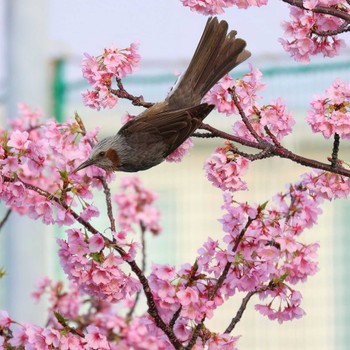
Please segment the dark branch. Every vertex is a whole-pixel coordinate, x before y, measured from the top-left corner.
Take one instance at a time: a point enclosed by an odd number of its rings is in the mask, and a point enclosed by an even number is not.
[[[269,285],[255,290],[256,291],[251,291],[247,293],[247,294],[242,300],[241,306],[239,308],[236,314],[236,315],[231,321],[229,325],[224,332],[224,333],[228,334],[233,330],[236,325],[241,319],[244,312],[246,308],[248,303],[253,295],[263,292],[274,287],[274,284],[270,282]]]
[[[282,0],[282,1],[298,8],[316,13],[324,14],[336,17],[342,19],[347,22],[350,23],[350,14],[346,12],[343,10],[333,7],[329,7],[318,5],[314,8],[311,10],[304,7],[303,0]]]
[[[134,260],[131,261],[125,260],[135,274],[138,278],[143,288],[147,300],[148,308],[148,312],[154,320],[156,324],[167,336],[174,347],[178,350],[184,349],[175,335],[172,329],[167,325],[165,323],[160,316],[154,301],[154,299],[147,279],[142,271]],[[101,234],[107,244],[114,248],[122,257],[125,257],[126,253],[123,248],[119,247],[112,241],[97,230],[88,222],[83,219],[65,203],[61,201],[58,197],[36,186],[26,183],[18,178],[14,179],[7,176],[2,175],[4,182],[21,182],[24,186],[26,188],[35,192],[51,201],[56,203],[66,210],[84,227],[92,234]]]
[[[112,205],[111,198],[111,194],[110,189],[105,178],[105,177],[100,176],[96,178],[101,182],[101,183],[104,189],[105,199],[106,197],[107,214],[109,218],[112,232],[116,232],[115,220],[114,218]]]
[[[308,158],[295,154],[282,146],[278,147],[265,141],[261,142],[250,141],[227,133],[219,130],[207,124],[203,123],[200,128],[208,131],[217,136],[230,141],[236,142],[242,145],[257,149],[265,150],[269,155],[269,157],[276,156],[288,159],[296,163],[309,167],[323,170],[329,172],[345,176],[350,178],[350,171],[344,168],[339,166],[334,168],[329,164]]]
[[[340,138],[339,134],[335,133],[334,138],[332,153],[331,163],[331,167],[334,168],[338,165],[338,157],[340,142]]]
[[[6,212],[4,218],[1,220],[0,225],[0,230],[2,229],[4,225],[7,221],[11,213],[12,213],[12,209],[10,207]]]
[[[147,102],[144,101],[143,96],[139,96],[137,97],[130,94],[126,91],[121,80],[122,79],[116,79],[118,87],[118,89],[110,89],[111,93],[115,95],[120,98],[127,99],[131,101],[133,105],[137,106],[141,106],[147,108],[153,106],[153,103]]]
[[[141,238],[142,252],[142,256],[141,269],[143,274],[145,273],[146,267],[146,243],[145,236],[146,230],[145,226],[141,223],[140,225],[141,231]],[[131,320],[133,314],[135,310],[139,300],[141,292],[139,290],[136,294],[136,295],[133,306],[132,306],[127,314],[126,319],[127,321]]]
[[[326,36],[334,36],[350,31],[350,24],[346,22],[344,22],[344,23],[334,30],[330,30],[320,31],[317,29],[313,29],[312,32],[313,33],[321,37]]]
[[[251,291],[247,293],[247,294],[242,300],[241,306],[239,308],[236,314],[236,315],[231,321],[229,325],[224,332],[224,333],[228,334],[233,330],[236,325],[241,319],[244,312],[251,297],[257,293],[259,291]]]
[[[256,132],[248,119],[241,105],[239,100],[239,96],[236,93],[235,88],[233,85],[232,87],[228,89],[228,91],[230,94],[238,110],[243,122],[253,137],[259,142],[263,141],[262,140],[262,137]]]

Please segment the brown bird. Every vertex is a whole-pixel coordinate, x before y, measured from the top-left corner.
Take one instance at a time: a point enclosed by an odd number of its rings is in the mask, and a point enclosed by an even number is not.
[[[124,125],[115,136],[108,137],[99,142],[94,146],[88,159],[73,171],[77,171],[89,166],[94,165],[108,171],[116,171],[135,172],[148,169],[161,163],[164,159],[184,142],[201,124],[203,120],[212,110],[215,106],[200,102],[206,93],[226,74],[249,57],[251,52],[245,50],[246,42],[240,38],[236,38],[236,31],[228,32],[228,25],[226,21],[219,21],[216,17],[208,19],[205,28],[195,52],[187,69],[163,102],[155,104]]]

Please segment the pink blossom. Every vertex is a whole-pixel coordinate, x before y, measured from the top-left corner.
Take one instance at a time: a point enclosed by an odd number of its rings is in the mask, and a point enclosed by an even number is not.
[[[2,310],[0,310],[0,326],[5,328],[9,328],[12,322],[12,321],[7,312],[8,311]]]
[[[94,90],[92,91],[87,91],[82,93],[84,103],[91,108],[99,110],[101,107],[106,108],[112,108],[117,104],[118,100],[117,96],[112,91],[113,78],[120,79],[133,72],[134,72],[138,65],[140,58],[137,52],[138,48],[137,44],[132,43],[129,47],[122,49],[114,47],[104,49],[103,55],[96,57],[85,54],[83,59],[82,66],[83,77],[87,80]]]
[[[336,133],[343,139],[350,140],[350,84],[344,82],[337,78],[326,91],[324,95],[318,96],[310,103],[312,108],[308,113],[307,120],[314,132],[321,132],[325,138],[329,138]]]
[[[99,234],[95,234],[89,238],[89,250],[92,252],[98,252],[102,250],[104,248],[105,244],[104,238]]]
[[[13,147],[19,150],[25,149],[27,147],[28,143],[28,139],[29,135],[27,131],[22,132],[18,130],[15,130],[11,135],[8,144],[8,146]]]
[[[100,110],[101,104],[101,103],[99,99],[99,93],[96,91],[85,91],[81,93],[82,95],[84,104],[89,107],[93,109]]]
[[[61,336],[60,343],[60,347],[58,347],[62,350],[80,350],[84,348],[84,346],[81,340],[76,336],[70,335],[72,334],[66,334],[68,335]]]
[[[155,194],[145,188],[138,177],[129,177],[127,178],[123,178],[121,184],[121,188],[123,192],[117,194],[114,198],[119,208],[118,218],[120,226],[126,231],[131,231],[133,224],[137,224],[157,235],[161,230],[159,223],[159,210],[153,206],[153,204],[157,197]]]
[[[210,104],[214,104],[217,110],[222,113],[226,113],[226,115],[237,114],[238,112],[231,95],[230,89],[235,86],[235,91],[239,99],[240,105],[245,112],[249,114],[251,109],[261,97],[257,93],[265,88],[265,84],[260,82],[262,75],[260,70],[251,66],[250,68],[250,72],[244,75],[242,79],[233,80],[229,75],[224,76],[207,94],[204,98],[204,101]]]
[[[183,290],[181,290],[178,292],[176,294],[182,306],[187,306],[192,303],[196,303],[198,300],[198,294],[193,288],[189,287],[188,287]]]
[[[249,162],[246,158],[240,157],[242,156],[231,155],[229,149],[230,147],[229,144],[224,148],[217,148],[215,153],[208,159],[206,161],[204,168],[206,171],[208,179],[214,186],[224,190],[234,191],[245,190],[247,189],[246,184],[240,177],[244,175],[248,168]]]
[[[338,198],[346,198],[350,193],[350,179],[340,175],[326,172],[319,170],[314,169],[312,172],[304,174],[302,177],[302,181],[303,185],[307,187],[311,194],[315,195],[319,198],[323,198],[328,200],[332,200]]]
[[[334,36],[330,37],[322,36],[319,37],[314,31],[315,27],[319,32],[326,31],[330,31],[336,29],[342,24],[342,20],[334,16],[316,13],[300,9],[294,6],[290,6],[290,12],[291,22],[284,22],[282,25],[285,31],[285,37],[288,39],[279,39],[284,49],[292,55],[297,61],[306,62],[310,61],[310,55],[314,55],[321,53],[327,57],[332,57],[338,54],[341,47],[345,46],[345,41]],[[316,6],[316,1],[304,1],[304,6],[311,9]],[[327,2],[326,6],[330,6]]]
[[[192,142],[191,138],[189,138],[184,142],[176,149],[169,155],[166,157],[166,161],[171,162],[178,162],[182,161],[183,158],[189,151],[193,146],[193,142]]]
[[[176,271],[174,266],[164,265],[152,264],[152,271],[159,279],[166,280],[170,280],[174,278],[176,274]]]
[[[15,347],[18,347],[26,343],[28,339],[28,334],[27,336],[25,327],[21,326],[16,328],[13,330],[13,336],[11,340],[10,338],[10,344]]]
[[[121,121],[123,125],[130,121],[131,120],[135,118],[135,116],[133,115],[131,115],[128,113],[122,116],[122,120]]]
[[[97,207],[93,205],[88,205],[80,215],[80,217],[86,221],[90,221],[93,217],[98,217],[99,215],[99,211]]]
[[[46,328],[46,329],[43,330],[42,334],[45,339],[45,343],[50,346],[56,347],[56,349],[59,345],[61,336],[58,330]]]
[[[52,281],[51,280],[49,277],[45,276],[38,281],[36,287],[37,289],[31,294],[34,299],[38,302],[40,301],[40,299],[45,292],[48,286],[50,286]]]
[[[104,350],[110,349],[110,346],[105,335],[101,334],[99,328],[94,326],[88,326],[87,328],[88,334],[85,335],[85,340],[87,341],[87,345],[93,349],[97,349]]]
[[[188,6],[193,11],[207,15],[221,14],[224,13],[224,9],[235,5],[239,8],[247,8],[251,6],[261,6],[267,4],[267,0],[181,0],[184,6]]]

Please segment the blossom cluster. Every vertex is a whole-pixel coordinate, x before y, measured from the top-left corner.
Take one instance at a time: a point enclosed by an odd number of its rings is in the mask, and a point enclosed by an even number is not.
[[[207,15],[221,14],[224,13],[224,9],[230,7],[234,6],[245,9],[251,6],[257,6],[259,7],[267,4],[267,0],[181,0],[184,6],[188,7],[193,11]]]
[[[345,46],[345,41],[336,35],[326,35],[337,30],[342,33],[341,27],[345,23],[344,20],[330,13],[326,14],[314,12],[316,6],[339,8],[346,13],[350,13],[347,2],[336,0],[308,0],[303,2],[304,10],[295,6],[290,6],[290,21],[285,21],[281,24],[284,30],[284,37],[279,40],[285,50],[296,60],[302,62],[308,62],[312,55],[322,54],[326,57],[332,57],[338,54],[340,49]],[[226,1],[222,0],[180,0],[184,6],[188,7],[193,11],[206,15],[224,14],[226,8],[234,6],[244,9],[253,6],[262,6],[267,4],[268,0],[230,0]]]
[[[244,75],[243,78],[234,80],[228,75],[219,81],[208,93],[205,97],[204,101],[211,104],[214,104],[217,110],[228,115],[242,113],[238,109],[233,98],[232,94],[236,95],[241,109],[257,135],[267,141],[271,141],[271,135],[266,133],[266,127],[276,140],[280,141],[282,138],[291,133],[293,126],[295,122],[290,112],[288,112],[285,104],[280,98],[267,104],[260,105],[258,101],[263,98],[258,94],[266,86],[261,82],[262,74],[259,69],[253,69],[252,66],[250,72]],[[233,134],[240,137],[255,142],[256,138],[247,127],[243,120],[237,120],[233,126]]]
[[[332,57],[338,54],[340,49],[345,46],[344,40],[339,38],[335,35],[330,36],[324,35],[318,35],[319,32],[325,32],[335,30],[343,24],[344,20],[331,15],[320,14],[310,11],[318,4],[325,6],[337,5],[339,1],[329,0],[320,1],[316,0],[314,1],[305,1],[304,4],[309,10],[303,10],[296,7],[290,7],[290,16],[291,20],[283,22],[284,33],[285,39],[281,38],[280,41],[284,49],[296,60],[302,62],[308,62],[311,55],[322,54],[326,57]]]
[[[336,79],[326,91],[323,95],[317,96],[310,103],[312,108],[308,113],[307,120],[313,131],[322,133],[324,137],[328,139],[336,133],[343,139],[350,140],[350,84],[339,79]]]
[[[206,161],[204,166],[208,179],[214,186],[219,188],[224,191],[226,190],[233,191],[247,190],[246,182],[242,178],[248,169],[249,161],[245,158],[232,153],[233,147],[230,143],[227,143],[225,147],[218,147],[215,151]]]
[[[89,90],[82,93],[84,103],[91,108],[99,110],[101,107],[106,108],[113,108],[116,104],[118,100],[116,95],[111,91],[114,78],[121,79],[127,75],[135,71],[138,66],[140,57],[137,51],[138,49],[138,45],[134,43],[127,48],[121,49],[115,47],[105,48],[103,54],[96,57],[85,54],[82,64],[82,68],[83,76],[92,87],[92,91]]]
[[[162,230],[159,224],[160,214],[158,208],[152,205],[158,196],[143,186],[139,178],[135,176],[132,177],[126,177],[121,180],[121,191],[114,196],[114,199],[118,206],[118,222],[124,232],[129,232],[133,230],[133,225],[136,224],[143,229],[152,232],[153,234],[157,234]]]
[[[61,265],[70,280],[74,281],[86,294],[95,296],[105,300],[110,303],[114,303],[127,297],[137,292],[140,288],[140,283],[134,278],[122,271],[122,266],[124,262],[123,258],[116,256],[114,252],[104,253],[105,243],[104,239],[100,234],[96,234],[86,239],[80,230],[71,228],[68,232],[68,240],[58,239],[59,249],[58,253]]]
[[[195,265],[185,264],[177,272],[174,266],[153,264],[151,273],[148,279],[158,309],[163,319],[169,323],[178,311],[180,316],[176,321],[174,329],[178,330],[181,326],[181,340],[188,341],[192,333],[191,322],[200,322],[203,317],[212,318],[216,309],[226,300],[239,292],[257,291],[261,299],[268,299],[266,304],[257,304],[256,309],[264,315],[279,322],[299,318],[305,314],[300,305],[302,299],[300,293],[291,286],[304,281],[318,271],[316,259],[318,243],[306,244],[300,240],[300,235],[304,230],[313,226],[322,212],[320,208],[323,198],[315,195],[315,189],[311,190],[302,182],[289,186],[286,192],[275,195],[274,204],[253,205],[236,202],[229,192],[225,192],[223,208],[225,212],[221,220],[225,234],[221,242],[209,238],[199,250]],[[221,276],[225,276],[221,285],[216,286]]]
[[[91,167],[79,173],[71,173],[81,162],[87,158],[91,150],[91,141],[97,136],[97,129],[90,131],[84,135],[80,125],[76,120],[70,119],[61,124],[51,119],[45,120],[39,111],[31,111],[27,105],[20,105],[20,111],[22,116],[14,120],[8,130],[0,130],[0,170],[1,174],[0,199],[9,207],[21,214],[25,214],[34,219],[40,219],[46,224],[71,225],[75,222],[72,209],[76,207],[79,213],[87,220],[99,214],[97,208],[86,201],[92,198],[92,188],[102,188],[101,183],[95,178],[104,175],[104,171],[95,167]],[[83,206],[79,206],[76,200],[79,198]],[[109,175],[107,180],[111,180],[113,176]],[[42,193],[35,191],[38,187]],[[56,200],[51,199],[52,194]]]
[[[0,311],[0,347],[10,346],[41,350],[58,349],[69,350],[94,349],[127,350],[133,348],[141,350],[154,349],[173,349],[172,345],[156,325],[151,317],[145,314],[129,318],[119,315],[117,308],[102,299],[92,298],[87,300],[76,285],[71,282],[69,290],[65,290],[61,282],[55,282],[45,277],[39,282],[35,297],[38,301],[46,294],[49,298],[49,312],[51,316],[45,327],[29,323],[19,323],[12,320],[6,311]],[[211,333],[206,345],[211,349],[236,349],[235,344],[238,338],[227,334]],[[174,331],[175,335],[183,342],[191,337],[191,327],[181,319],[175,322]],[[155,266],[153,269],[161,279],[165,281],[166,277],[171,275],[173,269],[168,266]],[[200,350],[207,348],[198,340],[193,349]],[[186,305],[186,298],[179,293],[180,300]],[[84,311],[84,307],[90,310],[87,315]]]

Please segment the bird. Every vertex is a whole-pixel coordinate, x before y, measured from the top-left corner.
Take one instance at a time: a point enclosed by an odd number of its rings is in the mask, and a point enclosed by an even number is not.
[[[193,134],[207,116],[213,109],[215,105],[202,103],[202,99],[215,84],[235,67],[250,57],[251,53],[246,48],[246,41],[236,37],[237,32],[233,30],[228,33],[228,23],[224,20],[219,21],[216,17],[210,17],[207,22],[194,54],[187,68],[170,91],[164,101],[156,103],[122,126],[115,136],[110,136],[96,143],[87,159],[73,171],[76,172],[89,166],[93,165],[108,171],[136,172],[149,169],[159,164]]]

